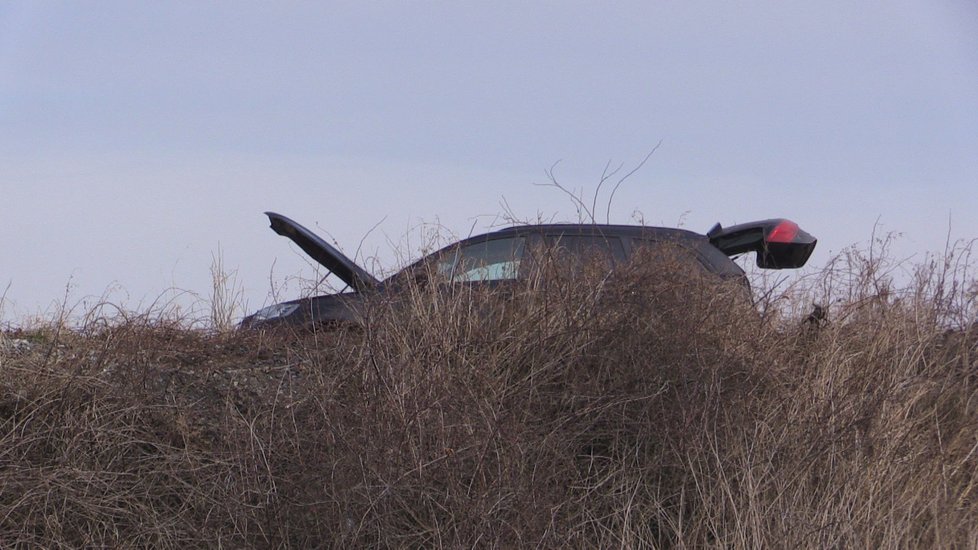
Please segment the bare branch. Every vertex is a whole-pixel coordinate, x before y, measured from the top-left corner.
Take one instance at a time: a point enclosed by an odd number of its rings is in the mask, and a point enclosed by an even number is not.
[[[660,140],[649,152],[637,166],[636,166],[619,180],[612,190],[607,203],[606,214],[606,223],[610,223],[610,210],[614,195],[622,183],[644,166],[644,165],[662,144],[662,140]]]
[[[602,187],[605,182],[619,172],[624,167],[624,163],[619,164],[616,168],[609,173],[609,169],[612,161],[609,159],[602,173],[602,175],[595,190],[593,198],[591,211],[596,213],[596,206],[601,187]]]
[[[550,181],[542,184],[535,183],[532,185],[547,187],[554,187],[566,194],[575,202],[580,219],[582,210],[592,222],[590,223],[595,223],[595,218],[592,210],[588,209],[587,205],[582,200],[582,199],[569,190],[558,181],[553,173],[560,160],[558,160],[552,165],[550,169],[545,171],[545,173]]]

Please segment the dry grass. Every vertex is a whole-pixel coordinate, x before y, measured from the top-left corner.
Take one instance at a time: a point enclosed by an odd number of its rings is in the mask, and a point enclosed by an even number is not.
[[[666,266],[641,263],[610,278],[588,267],[571,276],[554,271],[502,300],[490,291],[411,285],[400,301],[372,303],[362,329],[295,335],[195,332],[162,317],[132,316],[67,330],[9,332],[3,342],[29,341],[31,345],[3,345],[0,368],[0,546],[305,547],[910,547],[973,547],[978,545],[978,413],[974,287],[960,263],[923,264],[901,289],[887,278],[884,261],[852,251],[806,281],[768,298],[763,318],[755,314],[736,285],[717,286]],[[818,326],[801,322],[813,297],[829,307],[829,321]]]

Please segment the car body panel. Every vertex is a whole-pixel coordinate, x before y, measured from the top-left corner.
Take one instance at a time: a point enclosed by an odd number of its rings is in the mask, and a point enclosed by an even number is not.
[[[282,215],[272,212],[265,212],[271,223],[271,228],[278,234],[290,239],[311,257],[337,276],[346,284],[358,291],[363,291],[378,285],[380,281],[320,237],[296,222]]]
[[[245,318],[241,323],[241,327],[248,329],[257,328],[266,329],[284,326],[297,327],[311,327],[324,324],[353,325],[360,323],[363,305],[367,295],[360,292],[348,292],[337,294],[316,296],[289,301],[267,307]]]

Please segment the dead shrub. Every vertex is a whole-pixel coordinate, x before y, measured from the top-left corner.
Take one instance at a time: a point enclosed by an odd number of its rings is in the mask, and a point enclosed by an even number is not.
[[[978,445],[973,282],[954,261],[924,265],[903,288],[864,255],[852,250],[820,273],[784,291],[761,316],[745,297],[743,284],[695,273],[680,259],[642,258],[610,275],[602,264],[565,266],[542,257],[527,285],[514,288],[450,285],[434,275],[407,282],[398,300],[368,302],[361,329],[300,334],[207,333],[133,314],[82,328],[10,333],[0,355],[0,540],[1,546],[458,547],[960,547],[978,544],[975,478]],[[828,322],[806,324],[798,313],[814,300],[827,305]]]

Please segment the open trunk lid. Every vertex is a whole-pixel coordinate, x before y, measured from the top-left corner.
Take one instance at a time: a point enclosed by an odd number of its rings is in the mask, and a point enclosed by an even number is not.
[[[756,252],[757,263],[758,267],[769,269],[781,269],[800,268],[807,262],[817,243],[817,239],[800,228],[795,222],[781,218],[746,223],[724,228],[718,223],[706,234],[711,244],[729,256],[750,252]]]
[[[271,228],[278,234],[289,238],[312,258],[336,275],[348,285],[358,291],[364,291],[377,285],[380,281],[335,248],[318,236],[293,220],[279,214],[271,212],[265,212],[271,223]]]

